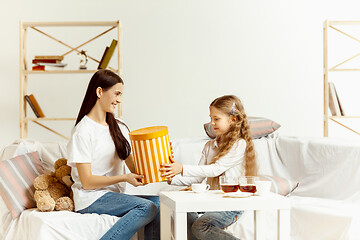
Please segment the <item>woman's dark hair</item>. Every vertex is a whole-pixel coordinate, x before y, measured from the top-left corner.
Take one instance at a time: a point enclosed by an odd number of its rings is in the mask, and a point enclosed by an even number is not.
[[[83,101],[76,121],[76,126],[85,115],[89,113],[96,103],[97,99],[96,88],[101,87],[105,91],[106,91],[113,86],[118,83],[122,83],[123,85],[123,80],[115,73],[109,70],[104,69],[96,72],[92,77],[90,81]],[[114,142],[116,151],[119,157],[124,160],[130,155],[131,148],[129,143],[123,135],[118,125],[118,122],[115,118],[113,113],[106,112],[106,121],[109,127],[110,134]]]

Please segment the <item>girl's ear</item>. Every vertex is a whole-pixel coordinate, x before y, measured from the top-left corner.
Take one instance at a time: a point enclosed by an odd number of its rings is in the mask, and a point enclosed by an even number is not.
[[[233,123],[236,122],[237,122],[237,116],[233,116],[231,120]]]
[[[100,98],[102,94],[103,91],[101,87],[98,87],[96,90],[96,94],[98,98]]]

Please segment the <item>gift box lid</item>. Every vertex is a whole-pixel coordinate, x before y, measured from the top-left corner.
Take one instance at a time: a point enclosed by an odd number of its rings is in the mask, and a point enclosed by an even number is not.
[[[149,127],[143,128],[136,130],[132,131],[129,133],[130,139],[135,141],[142,140],[152,139],[168,135],[168,127],[164,126],[152,126],[154,127]]]

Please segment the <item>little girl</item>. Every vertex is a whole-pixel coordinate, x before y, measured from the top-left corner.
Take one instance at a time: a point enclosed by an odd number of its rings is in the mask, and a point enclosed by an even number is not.
[[[234,95],[227,95],[215,99],[210,105],[210,113],[211,123],[217,136],[216,139],[208,141],[204,147],[200,161],[198,166],[190,165],[183,165],[172,160],[174,163],[168,164],[164,164],[161,170],[164,176],[172,179],[171,184],[180,185],[189,185],[195,182],[201,182],[206,178],[212,189],[219,189],[219,176],[233,177],[246,176],[256,176],[258,170],[253,143],[246,114],[243,106],[240,100]],[[236,221],[243,211],[227,211],[223,212],[206,212],[201,217],[196,213],[188,213],[188,233],[189,239],[238,239],[226,231],[222,230]],[[173,177],[180,173],[182,176]]]
[[[68,163],[72,168],[71,175],[74,181],[72,188],[74,197],[75,211],[82,213],[89,213],[106,214],[121,217],[104,235],[100,240],[117,239],[125,240],[131,238],[140,228],[145,227],[145,239],[159,239],[160,224],[159,207],[159,200],[157,196],[135,196],[124,194],[125,182],[138,186],[143,185],[141,181],[142,176],[133,173],[125,174],[125,163],[132,163],[132,156],[128,136],[129,130],[123,121],[114,117],[115,106],[120,103],[123,90],[123,81],[118,75],[109,70],[99,70],[93,76],[90,81],[74,127],[73,133],[68,144]]]

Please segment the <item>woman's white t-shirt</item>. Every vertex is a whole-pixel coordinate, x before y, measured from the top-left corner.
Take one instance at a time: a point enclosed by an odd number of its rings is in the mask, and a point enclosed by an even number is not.
[[[91,170],[93,175],[106,176],[111,176],[125,174],[125,165],[123,160],[120,160],[115,150],[115,146],[109,131],[109,127],[100,124],[92,120],[85,115],[80,122],[74,127],[72,136],[67,146],[68,156],[68,165],[72,167],[71,175],[74,182],[72,186],[75,207],[75,211],[83,209],[89,206],[106,193],[110,191],[119,192],[125,192],[125,183],[120,183],[93,190],[87,190],[83,189],[81,183],[76,166],[76,163],[91,163]],[[121,123],[119,123],[120,130],[129,143],[130,143],[128,136],[129,131],[125,125]],[[117,119],[118,121],[122,122],[121,120]]]

